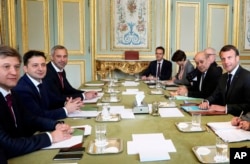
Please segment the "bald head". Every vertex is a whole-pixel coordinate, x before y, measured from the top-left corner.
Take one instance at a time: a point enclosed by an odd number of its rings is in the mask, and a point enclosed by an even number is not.
[[[211,63],[215,62],[216,58],[216,50],[213,48],[209,47],[205,49],[204,48],[204,52],[209,56]]]
[[[199,71],[204,72],[206,72],[208,69],[211,63],[209,57],[210,56],[203,51],[200,51],[202,52],[198,52],[195,56],[194,59],[197,67]]]

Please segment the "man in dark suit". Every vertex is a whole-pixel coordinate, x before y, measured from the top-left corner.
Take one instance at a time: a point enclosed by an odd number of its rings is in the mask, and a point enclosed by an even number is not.
[[[249,100],[250,94],[250,72],[243,68],[239,64],[239,51],[235,46],[231,45],[225,45],[220,51],[220,56],[222,64],[227,73],[223,74],[219,81],[218,85],[216,89],[211,96],[209,96],[201,105],[200,103],[200,108],[209,110],[214,111],[220,111],[234,115],[239,116],[242,111],[246,113],[250,111],[250,98]]]
[[[203,51],[201,51],[196,54],[194,59],[197,66],[197,70],[198,70],[197,74],[196,79],[193,80],[193,82],[192,86],[188,87],[184,86],[179,87],[176,93],[172,93],[175,94],[188,96],[190,97],[205,98],[212,94],[212,93],[215,89],[218,83],[218,81],[222,74],[222,68],[215,65],[210,62],[209,55],[207,54]]]
[[[21,57],[17,51],[10,47],[1,45],[0,48],[0,114],[0,146],[5,154],[7,159],[13,157],[32,152],[51,145],[53,143],[68,139],[71,137],[72,130],[68,125],[64,124],[57,124],[60,122],[40,117],[33,115],[26,110],[25,109],[22,104],[23,103],[19,96],[15,92],[11,90],[16,85],[19,78],[20,73]],[[53,131],[49,132],[40,133],[33,135],[36,131]]]
[[[82,99],[91,99],[96,97],[97,96],[97,92],[93,91],[85,92],[76,89],[72,87],[66,77],[66,73],[64,69],[67,64],[68,58],[68,54],[67,49],[63,46],[59,45],[55,45],[51,50],[51,60],[52,61],[47,64],[47,72],[45,77],[42,81],[48,86],[50,91],[54,93],[57,97],[61,97],[64,101],[68,98],[66,97],[71,97],[75,98],[79,97]],[[60,107],[64,104],[57,104],[53,107]]]
[[[157,47],[156,50],[156,60],[155,60],[151,62],[150,63],[147,69],[143,72],[142,76],[142,80],[155,80],[158,76],[159,80],[169,80],[171,78],[172,72],[172,63],[169,61],[163,58],[164,57],[165,49],[162,47]]]
[[[219,65],[216,63],[216,50],[214,48],[210,47],[209,47],[205,49],[204,50],[205,54],[209,56],[209,60],[211,61],[212,65],[217,66]],[[193,79],[196,79],[197,77],[198,72],[199,72],[198,68],[195,68],[192,72],[188,73],[186,77],[191,84],[193,83]]]
[[[56,96],[52,96],[54,95],[42,81],[46,73],[46,58],[44,53],[39,51],[32,50],[25,53],[23,57],[24,66],[24,70],[25,74],[21,77],[16,86],[13,90],[18,93],[23,102],[24,106],[30,111],[34,114],[44,117],[57,120],[59,119],[66,118],[68,114],[77,110],[81,107],[83,103],[81,100],[82,99],[74,100],[71,98],[68,100],[64,107],[59,108],[55,109],[52,109],[54,103],[57,102],[64,104],[64,101],[60,102]]]

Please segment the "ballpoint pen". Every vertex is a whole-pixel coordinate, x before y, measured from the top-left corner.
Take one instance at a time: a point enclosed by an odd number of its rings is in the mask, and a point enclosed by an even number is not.
[[[242,114],[243,116],[244,111],[242,111],[239,117],[241,120]]]

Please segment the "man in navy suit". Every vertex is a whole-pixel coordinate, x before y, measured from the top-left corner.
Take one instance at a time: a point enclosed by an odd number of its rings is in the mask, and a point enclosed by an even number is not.
[[[25,74],[21,77],[16,86],[13,90],[18,93],[22,100],[25,107],[34,114],[44,117],[57,120],[58,119],[66,118],[68,114],[77,110],[81,107],[83,103],[81,100],[82,99],[74,100],[71,97],[63,107],[56,109],[52,109],[54,103],[58,101],[64,105],[64,101],[60,102],[56,96],[52,96],[54,95],[42,81],[46,73],[46,58],[44,53],[39,51],[32,50],[25,53],[23,57],[24,66],[24,70]]]
[[[227,72],[223,74],[219,81],[218,85],[216,89],[211,96],[209,96],[201,105],[200,103],[200,108],[209,110],[214,111],[223,111],[232,115],[239,116],[243,110],[244,114],[250,111],[250,76],[250,72],[240,66],[239,63],[240,58],[238,49],[232,45],[225,45],[220,51],[220,56],[223,67]]]
[[[66,73],[64,69],[67,64],[68,60],[68,52],[66,48],[64,46],[60,45],[55,45],[51,50],[51,60],[52,61],[47,64],[47,72],[45,77],[42,81],[48,86],[50,91],[54,93],[57,97],[61,97],[64,101],[68,98],[66,97],[71,97],[75,98],[79,97],[82,99],[91,99],[96,97],[97,96],[97,92],[93,91],[85,92],[76,89],[72,87],[66,77]],[[53,107],[60,107],[63,105],[61,104],[57,104],[57,105]]]
[[[172,93],[173,95],[178,94],[176,95],[181,95],[185,96],[201,98],[206,98],[212,94],[215,89],[222,74],[222,68],[217,66],[217,65],[212,64],[209,58],[209,55],[207,54],[203,51],[201,51],[196,54],[194,59],[197,67],[197,74],[196,79],[193,79],[193,81],[192,86],[188,87],[184,86],[180,86],[177,91],[176,93]]]
[[[164,57],[165,49],[162,47],[157,47],[155,57],[156,55],[156,60],[155,60],[151,62],[150,63],[147,69],[143,72],[142,76],[142,80],[155,80],[158,76],[159,80],[169,80],[171,78],[172,72],[172,63],[169,61],[163,58]]]
[[[23,107],[23,103],[19,96],[13,91],[11,89],[16,86],[20,73],[21,57],[19,53],[14,49],[7,46],[0,45],[0,50],[0,114],[0,147],[3,151],[7,158],[13,157],[32,152],[51,145],[53,143],[65,140],[70,138],[72,131],[70,127],[65,124],[61,124],[57,121],[35,116],[30,113]],[[48,132],[40,133],[33,135],[37,131],[52,131]]]

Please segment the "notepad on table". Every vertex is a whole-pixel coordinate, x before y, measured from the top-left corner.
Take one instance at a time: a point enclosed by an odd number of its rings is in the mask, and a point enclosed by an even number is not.
[[[236,127],[237,126],[232,126],[230,121],[228,122],[211,122],[206,124],[220,137],[225,141],[230,142],[238,142],[243,141],[250,140],[250,131],[243,130]]]

